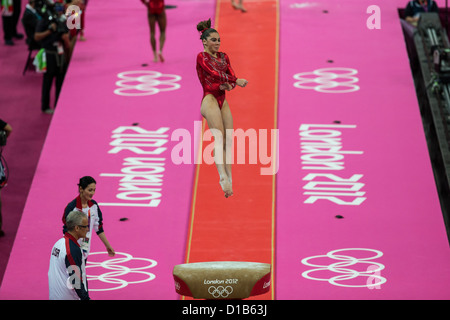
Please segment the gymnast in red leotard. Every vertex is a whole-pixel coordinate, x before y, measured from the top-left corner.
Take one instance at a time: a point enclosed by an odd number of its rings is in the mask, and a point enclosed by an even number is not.
[[[201,114],[206,119],[208,126],[214,137],[214,158],[218,171],[220,180],[220,184],[227,198],[233,194],[232,186],[231,163],[231,148],[233,139],[232,135],[233,127],[233,120],[228,102],[225,98],[225,90],[230,91],[236,86],[245,87],[249,81],[242,79],[238,79],[231,67],[229,58],[225,53],[219,52],[220,42],[220,38],[219,34],[215,29],[211,28],[211,19],[207,21],[202,21],[197,26],[197,30],[202,33],[200,38],[203,42],[204,50],[197,55],[197,73],[204,92],[201,105]]]
[[[216,57],[205,51],[199,53],[197,57],[197,67],[196,67],[199,79],[204,91],[203,98],[208,94],[212,94],[216,99],[218,103],[219,109],[221,109],[225,100],[225,91],[219,87],[224,83],[229,83],[233,89],[236,85],[236,78],[233,70],[232,70],[228,56],[224,53],[218,52]]]

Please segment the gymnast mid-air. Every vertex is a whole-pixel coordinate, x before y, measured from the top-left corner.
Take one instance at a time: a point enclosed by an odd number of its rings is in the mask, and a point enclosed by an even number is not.
[[[235,74],[231,66],[227,54],[219,52],[220,44],[220,38],[219,34],[215,29],[211,28],[211,19],[197,23],[197,29],[201,34],[200,38],[203,42],[204,50],[197,55],[197,63],[196,67],[199,79],[204,92],[201,104],[201,115],[206,119],[208,126],[214,137],[214,158],[220,178],[220,184],[226,198],[233,196],[231,164],[232,144],[233,120],[229,105],[225,97],[225,90],[230,91],[236,86],[245,87],[249,81],[242,79],[238,79]]]

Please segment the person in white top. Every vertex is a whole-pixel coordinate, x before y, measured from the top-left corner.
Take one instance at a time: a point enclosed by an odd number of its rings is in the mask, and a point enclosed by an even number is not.
[[[66,206],[62,219],[63,223],[63,233],[66,232],[66,216],[72,211],[81,211],[85,213],[88,218],[90,230],[84,238],[78,241],[86,258],[88,257],[90,249],[90,245],[92,237],[92,232],[95,232],[103,243],[110,257],[115,256],[115,252],[106,237],[103,227],[103,215],[97,202],[93,199],[96,189],[96,183],[95,179],[89,176],[85,176],[80,179],[78,186],[79,190],[79,195]]]
[[[66,218],[66,223],[67,231],[61,239],[56,242],[52,249],[51,254],[48,274],[49,292],[49,300],[90,300],[87,283],[85,268],[85,260],[80,246],[78,240],[85,237],[89,229],[87,216],[82,212],[78,211],[71,211]]]

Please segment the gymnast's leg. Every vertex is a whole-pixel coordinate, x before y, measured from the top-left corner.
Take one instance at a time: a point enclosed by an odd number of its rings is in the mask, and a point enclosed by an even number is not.
[[[201,106],[201,112],[202,116],[206,119],[208,126],[212,133],[214,137],[214,158],[219,175],[220,180],[220,184],[225,194],[225,197],[228,197],[232,195],[232,189],[230,181],[226,172],[225,165],[223,159],[224,139],[225,135],[225,131],[221,111],[218,105],[217,101],[213,95],[209,94],[203,98]]]
[[[157,16],[157,20],[160,32],[159,45],[159,51],[158,56],[161,62],[164,62],[164,58],[162,54],[163,49],[165,42],[166,37],[166,33],[167,19],[165,10],[163,10],[163,12]]]
[[[225,100],[222,107],[221,112],[223,123],[225,133],[225,137],[224,141],[225,143],[223,153],[224,157],[225,169],[231,185],[232,185],[232,172],[231,168],[233,159],[232,158],[232,154],[233,132],[233,120],[230,108],[228,102]]]
[[[155,30],[156,28],[156,17],[153,13],[152,15],[149,11],[148,15],[148,19],[150,30],[150,42],[154,58],[153,61],[156,62],[157,62],[158,58],[157,59],[156,44]]]

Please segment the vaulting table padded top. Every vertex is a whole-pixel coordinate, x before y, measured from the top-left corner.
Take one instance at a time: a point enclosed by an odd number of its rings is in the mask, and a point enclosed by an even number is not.
[[[268,292],[270,289],[271,265],[263,263],[249,262],[221,261],[203,262],[176,265],[173,270],[173,274],[176,292],[181,295],[188,296],[198,299],[243,299]]]

